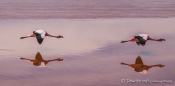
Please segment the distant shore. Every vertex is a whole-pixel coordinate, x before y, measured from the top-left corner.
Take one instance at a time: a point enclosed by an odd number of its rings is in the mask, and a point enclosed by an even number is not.
[[[54,19],[90,19],[109,18],[168,18],[175,17],[175,1],[173,0],[164,1],[156,0],[131,0],[133,1],[127,0],[78,0],[64,0],[66,1],[58,0],[59,1],[53,0],[50,1],[46,0],[41,2],[33,0],[29,1],[22,1],[18,0],[14,1],[6,0],[8,1],[0,1],[0,19]]]

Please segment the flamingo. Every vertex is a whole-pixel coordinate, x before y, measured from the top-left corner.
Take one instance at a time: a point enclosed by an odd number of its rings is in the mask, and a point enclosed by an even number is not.
[[[58,38],[62,38],[64,37],[60,35],[58,36],[53,36],[47,33],[46,31],[42,30],[37,30],[33,31],[33,33],[27,36],[22,37],[19,39],[22,39],[32,37],[36,37],[37,40],[39,44],[42,44],[43,41],[45,36],[53,37]]]
[[[166,40],[162,38],[158,39],[153,39],[149,36],[146,34],[140,34],[136,36],[135,35],[132,39],[125,41],[121,41],[121,43],[130,42],[128,41],[135,42],[138,44],[136,45],[140,45],[144,46],[145,45],[147,40],[157,41],[162,42],[160,41],[164,41]]]
[[[126,65],[130,66],[130,67],[135,69],[135,71],[140,73],[143,74],[147,74],[149,69],[153,67],[160,67],[161,68],[165,66],[166,65],[159,64],[153,65],[147,66],[149,65],[144,65],[144,64],[140,56],[139,55],[136,59],[135,64],[129,64],[121,62],[121,65]]]
[[[20,57],[22,58],[19,59],[23,60],[27,60],[32,63],[33,63],[34,66],[43,67],[45,67],[49,62],[56,61],[64,61],[62,60],[64,59],[60,58],[49,60],[44,60],[39,52],[38,51],[35,57],[35,59],[29,59]]]

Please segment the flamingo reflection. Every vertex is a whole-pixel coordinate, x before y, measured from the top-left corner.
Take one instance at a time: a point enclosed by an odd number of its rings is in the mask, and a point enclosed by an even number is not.
[[[60,58],[49,60],[44,60],[39,52],[38,51],[35,57],[35,59],[29,59],[20,57],[22,58],[19,59],[23,60],[27,60],[32,63],[33,63],[34,66],[45,67],[49,62],[56,61],[64,61],[62,60],[64,59]]]
[[[144,64],[140,56],[139,55],[136,59],[135,64],[129,64],[121,62],[121,65],[127,65],[131,67],[132,69],[133,67],[135,71],[140,73],[143,74],[147,74],[148,70],[153,67],[160,67],[161,68],[165,66],[166,65],[159,64],[153,65],[147,66],[149,65],[144,65]]]

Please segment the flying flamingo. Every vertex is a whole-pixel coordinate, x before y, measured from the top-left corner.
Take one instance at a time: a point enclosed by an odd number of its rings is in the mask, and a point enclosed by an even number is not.
[[[131,67],[132,69],[133,67],[135,71],[140,73],[143,74],[147,74],[148,70],[153,67],[160,67],[161,68],[165,66],[166,65],[159,64],[153,65],[147,66],[149,65],[144,65],[144,64],[140,56],[139,55],[136,59],[135,64],[129,64],[121,62],[121,65],[127,65]]]
[[[29,59],[20,57],[22,58],[19,59],[23,60],[27,60],[32,63],[33,63],[34,66],[43,67],[45,67],[49,62],[56,61],[64,61],[62,60],[64,59],[60,58],[49,60],[44,60],[39,52],[38,51],[35,57],[35,59]]]
[[[60,35],[58,36],[53,36],[47,33],[46,31],[42,30],[35,30],[37,31],[33,31],[33,33],[27,36],[22,37],[19,39],[22,39],[32,37],[36,37],[37,40],[39,44],[42,44],[43,41],[45,36],[53,37],[58,38],[62,38],[64,37]]]
[[[135,42],[139,45],[145,46],[143,45],[145,45],[147,40],[157,41],[162,42],[160,41],[164,41],[166,40],[162,38],[158,39],[154,39],[150,38],[147,34],[140,34],[136,36],[135,35],[132,39],[125,41],[121,41],[121,43],[129,42],[132,41],[130,42]]]

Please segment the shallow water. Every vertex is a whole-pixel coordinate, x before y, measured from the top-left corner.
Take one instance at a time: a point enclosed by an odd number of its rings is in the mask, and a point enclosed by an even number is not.
[[[175,30],[174,28],[175,18],[164,18],[136,19],[128,19],[87,19],[83,20],[79,19],[75,20],[75,19],[70,20],[64,19],[55,19],[33,20],[0,20],[1,32],[0,36],[1,38],[0,46],[1,45],[0,55],[1,55],[0,59],[1,61],[0,65],[2,69],[0,73],[1,79],[0,81],[3,86],[17,85],[32,86],[30,85],[45,86],[54,86],[58,85],[65,86],[90,86],[94,85],[99,86],[107,86],[105,85],[114,86],[123,84],[119,81],[122,79],[145,79],[168,80],[175,80],[174,76],[174,52],[175,50],[172,46],[174,45],[175,41],[171,40],[175,38],[173,34]],[[163,64],[166,66],[163,68],[153,68],[149,70],[147,75],[143,75],[135,72],[134,70],[129,67],[120,65],[120,62],[124,62],[132,65],[139,54],[142,58],[143,62],[147,65]],[[159,38],[161,37],[167,40],[164,42],[158,42],[148,41],[144,47],[138,46],[134,43],[129,43],[121,44],[119,41],[129,39],[134,35],[138,33],[144,33],[148,33],[151,37],[155,38]],[[38,44],[36,38],[18,39],[22,36],[28,35],[37,29],[41,29],[41,28],[45,30],[49,33],[53,35],[62,35],[65,37],[63,39],[59,39],[46,37],[41,45]],[[34,59],[37,52],[40,52],[44,59],[48,60],[50,59],[61,58],[65,59],[61,62],[52,62],[47,65],[43,68],[37,67],[33,65],[29,62],[20,60],[20,57],[24,57],[30,59]],[[161,83],[151,84],[159,86]],[[172,86],[175,84],[167,84]],[[132,83],[131,85],[137,85]]]
[[[107,0],[109,1],[103,0],[26,0],[1,0],[0,3],[0,19],[46,19],[50,18],[69,19],[84,19],[88,18],[92,19],[103,18],[152,18],[158,17],[157,18],[163,17],[164,18],[174,17],[175,15],[175,1],[173,0],[123,0]]]
[[[114,6],[115,9],[120,4],[116,5],[114,0],[110,0],[106,5],[104,0],[101,1],[97,0],[92,3],[91,1],[87,2],[78,2],[83,0],[77,0],[71,4],[71,0],[65,0],[59,4],[65,9],[54,7],[54,0],[48,1],[44,1],[40,3],[34,0],[27,1],[15,0],[16,1],[8,0],[0,1],[0,19],[0,33],[0,47],[0,80],[1,86],[52,86],[122,86],[135,86],[139,84],[135,83],[121,83],[121,79],[142,80],[173,80],[172,84],[163,83],[163,86],[174,86],[175,76],[174,71],[175,71],[174,67],[175,63],[174,56],[175,49],[173,47],[175,43],[174,38],[175,40],[175,27],[174,4],[174,0],[153,0],[154,3],[150,4],[151,2],[147,0],[148,2],[142,5],[138,4],[145,0],[139,0],[139,2],[134,4],[137,0],[133,0],[133,2],[118,0],[117,1],[124,4],[117,9],[125,9],[129,13],[127,6],[125,5],[132,6],[136,8],[141,7],[145,9],[143,10],[134,10],[139,13],[133,15],[130,13],[121,16],[117,15],[114,16],[113,12],[118,12],[120,11],[110,10],[112,17],[103,12]],[[153,38],[165,38],[166,42],[158,42],[148,41],[145,46],[137,46],[136,43],[127,43],[121,44],[120,41],[129,39],[133,36],[140,33],[146,33]],[[150,69],[146,75],[135,72],[131,67],[122,65],[119,63],[124,62],[130,64],[135,63],[135,59],[140,55],[144,64],[149,65],[162,64],[166,66],[162,68],[156,67]],[[46,36],[41,46],[38,44],[36,38],[19,39],[21,38],[19,37],[28,35],[39,28],[45,30],[52,35],[63,35],[64,39],[59,39],[47,37]],[[30,59],[34,59],[37,52],[41,53],[43,59],[48,60],[59,58],[63,58],[64,60],[60,62],[54,61],[47,64],[46,67],[38,67],[27,61],[20,60],[21,57]],[[45,8],[54,8],[59,12],[61,10],[67,11],[57,16],[55,14],[50,14],[39,17],[43,13],[48,13],[49,10]],[[72,10],[80,7],[86,7],[86,5],[94,6],[93,9],[81,10],[78,12]],[[152,86],[160,86],[160,83],[142,83],[138,85],[145,86],[148,84]],[[152,10],[151,12],[149,11],[145,14],[144,10]],[[156,17],[155,13],[159,13],[160,15]],[[92,15],[88,15],[87,12],[91,12]],[[159,11],[154,13],[154,9]],[[50,12],[56,12],[51,9]],[[77,7],[73,8],[72,9],[72,5]],[[48,3],[47,5],[42,3]],[[22,9],[21,6],[25,6]],[[134,9],[132,7],[132,13]],[[99,11],[100,8],[103,11]],[[37,13],[34,13],[36,9]],[[122,10],[120,12],[125,12]],[[96,14],[101,14],[101,16]],[[56,1],[58,5],[58,1]],[[19,14],[15,13],[19,12]]]

